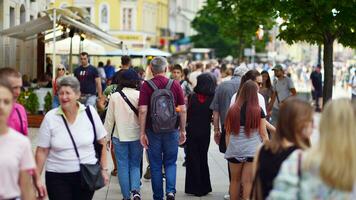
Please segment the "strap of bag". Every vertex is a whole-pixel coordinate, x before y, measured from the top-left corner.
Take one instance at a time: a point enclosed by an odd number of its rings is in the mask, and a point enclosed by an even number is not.
[[[21,133],[24,134],[25,134],[24,128],[23,125],[23,121],[20,113],[18,109],[16,107],[15,110],[17,114],[20,121],[21,129]]]
[[[302,154],[300,151],[298,154],[297,172],[298,176],[298,184],[297,182],[298,187],[298,191],[297,198],[298,200],[302,199],[300,194],[301,192],[302,171]]]
[[[127,97],[122,91],[123,90],[118,90],[118,91],[124,100],[129,106],[133,112],[134,112],[137,117],[138,117],[138,111],[136,107],[131,103]]]
[[[92,125],[94,132],[94,139],[93,144],[96,142],[97,138],[97,134],[95,125],[92,114],[91,113],[90,108],[88,105],[85,110],[88,117]]]
[[[170,78],[165,88],[166,89],[170,90],[172,86],[174,81],[171,79]]]
[[[279,105],[280,101],[277,90],[276,91],[277,79],[274,79],[273,83],[274,87],[274,91],[276,94],[277,102]]]
[[[75,142],[71,132],[70,130],[67,122],[63,115],[61,115],[62,118],[67,130],[73,145],[75,150],[76,155],[80,163],[80,158],[78,150]]]
[[[150,87],[154,90],[158,90],[159,89],[152,80],[148,80],[146,81]]]

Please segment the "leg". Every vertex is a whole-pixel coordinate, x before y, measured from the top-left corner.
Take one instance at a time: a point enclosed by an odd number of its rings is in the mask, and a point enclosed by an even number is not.
[[[147,135],[149,142],[148,155],[150,164],[151,178],[151,184],[153,192],[153,199],[156,200],[162,200],[163,198],[163,190],[162,169],[162,134],[160,134],[154,133],[148,130],[147,131]]]
[[[176,168],[177,168],[176,164],[178,152],[179,136],[179,134],[177,130],[173,132],[163,135],[163,145],[162,143],[163,149],[163,158],[164,168],[166,176],[166,193],[176,193]]]
[[[111,175],[116,176],[117,174],[117,162],[114,149],[114,145],[111,145],[111,153],[112,159],[114,166],[114,168],[111,174]]]
[[[118,178],[122,194],[124,199],[129,199],[130,197],[130,188],[129,169],[129,155],[128,157],[129,151],[128,142],[120,142],[118,138],[113,137],[112,141],[113,141],[115,153],[117,161],[118,171]]]
[[[66,179],[66,174],[57,173],[51,172],[46,172],[45,176],[45,180],[48,194],[49,199],[52,200],[60,200],[64,199],[71,200],[73,199],[73,196],[71,186]]]
[[[243,195],[243,199],[249,199],[251,190],[252,188],[253,177],[252,168],[252,162],[245,162],[244,164],[243,162],[242,175]]]
[[[130,190],[139,192],[140,190],[140,166],[142,162],[142,157],[143,149],[141,145],[139,140],[136,140],[138,141],[129,142],[129,162],[130,170],[129,168],[130,174]]]
[[[229,162],[229,165],[231,173],[231,180],[229,189],[230,197],[231,200],[238,200],[240,196],[241,175],[242,171],[242,164],[240,163],[235,163]]]
[[[88,106],[90,105],[94,107],[95,109],[96,107],[96,99],[97,99],[96,95],[90,95],[87,99],[85,105]]]

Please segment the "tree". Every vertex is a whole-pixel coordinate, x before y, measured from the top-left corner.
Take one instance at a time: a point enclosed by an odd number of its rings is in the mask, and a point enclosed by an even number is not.
[[[333,77],[333,45],[335,40],[345,46],[354,47],[356,46],[356,11],[356,0],[319,0],[281,1],[275,1],[270,8],[270,12],[275,14],[274,17],[281,17],[284,21],[280,26],[279,38],[284,40],[290,44],[300,41],[305,41],[312,44],[322,44],[324,49],[324,55],[323,59],[324,69],[324,81],[323,94],[324,104],[332,97]],[[261,0],[260,3],[266,2],[269,0]]]

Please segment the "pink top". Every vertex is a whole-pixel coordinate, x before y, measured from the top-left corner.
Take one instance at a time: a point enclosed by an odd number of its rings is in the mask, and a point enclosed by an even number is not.
[[[8,119],[8,126],[21,133],[26,136],[28,135],[28,122],[26,113],[25,109],[22,105],[18,103],[14,103],[14,105],[11,113]],[[21,124],[22,121],[22,126]]]
[[[9,199],[17,197],[20,197],[21,194],[19,184],[19,177],[20,171],[27,171],[31,174],[35,168],[35,163],[29,139],[10,128],[9,129],[8,133],[0,136],[0,199]]]

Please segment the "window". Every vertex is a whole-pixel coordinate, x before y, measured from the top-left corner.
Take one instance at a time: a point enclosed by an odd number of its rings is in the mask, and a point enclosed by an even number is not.
[[[122,20],[123,24],[123,29],[126,30],[132,30],[133,28],[132,24],[133,22],[133,18],[132,20],[133,15],[133,13],[132,15],[133,9],[131,8],[123,8],[123,16]]]
[[[101,23],[104,24],[108,24],[108,9],[107,5],[103,5],[101,9]]]
[[[21,5],[20,10],[20,24],[27,22],[26,21],[26,10],[24,5]]]
[[[89,15],[89,19],[91,22],[91,17],[92,19],[91,14],[91,7],[86,7],[84,8],[88,11]]]
[[[9,27],[11,27],[15,26],[15,8],[11,7],[10,8],[10,20]]]
[[[60,6],[60,8],[66,8],[68,6],[67,3],[62,3]]]

